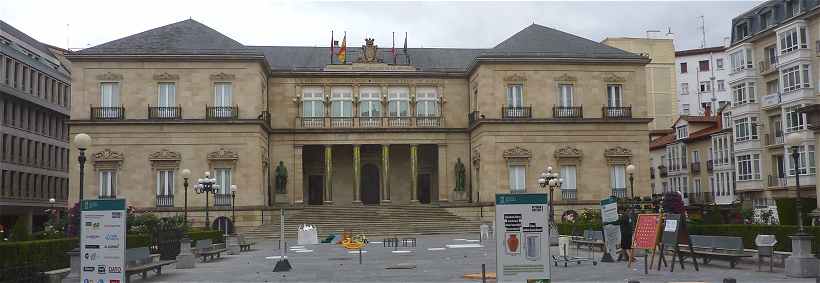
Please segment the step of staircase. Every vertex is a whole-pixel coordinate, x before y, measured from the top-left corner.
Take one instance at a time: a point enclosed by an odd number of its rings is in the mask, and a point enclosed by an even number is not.
[[[322,238],[331,233],[338,234],[348,230],[355,234],[362,233],[371,238],[389,236],[478,233],[480,221],[467,219],[455,215],[441,207],[418,205],[420,206],[308,206],[302,209],[287,210],[285,214],[285,238],[296,238],[298,226],[302,224],[310,224],[318,228],[319,237]],[[280,225],[278,216],[271,222],[250,229],[244,232],[245,237],[255,239],[272,239],[279,238]]]

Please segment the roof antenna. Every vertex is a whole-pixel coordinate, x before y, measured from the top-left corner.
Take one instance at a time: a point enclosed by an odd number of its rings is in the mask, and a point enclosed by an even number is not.
[[[70,50],[70,38],[69,25],[67,22],[66,27],[66,50]]]

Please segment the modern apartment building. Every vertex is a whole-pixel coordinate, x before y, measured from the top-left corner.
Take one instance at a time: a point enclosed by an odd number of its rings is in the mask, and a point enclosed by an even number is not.
[[[672,127],[672,133],[653,139],[650,145],[650,159],[652,164],[650,175],[653,194],[659,194],[671,191],[678,191],[683,194],[685,202],[692,204],[730,204],[737,200],[735,192],[734,168],[732,160],[732,128],[727,125],[730,116],[724,115],[721,108],[714,116],[707,105],[703,116],[681,116]],[[728,104],[723,107],[728,109]]]
[[[65,207],[68,199],[68,128],[65,122],[69,119],[70,95],[70,79],[69,68],[60,59],[61,51],[40,42],[0,20],[0,171],[0,225],[4,226],[7,234],[19,219],[30,229],[37,229],[46,219],[45,210],[51,207]],[[48,202],[53,198],[55,203]]]
[[[185,20],[72,53],[72,107],[71,134],[86,133],[93,137],[85,181],[84,198],[123,197],[140,210],[181,212],[184,202],[181,169],[191,169],[193,182],[209,170],[221,186],[215,199],[217,207],[229,205],[229,187],[237,185],[236,208],[241,211],[257,211],[239,217],[240,225],[258,223],[258,211],[271,206],[340,205],[422,205],[459,206],[491,203],[497,192],[545,192],[536,181],[549,165],[564,178],[564,185],[555,191],[557,212],[564,208],[596,207],[601,199],[611,195],[625,196],[628,182],[625,166],[633,163],[638,169],[634,174],[635,195],[648,195],[648,124],[651,120],[646,99],[646,67],[648,58],[539,25],[528,26],[491,49],[413,48],[398,51],[395,57],[371,38],[358,47],[348,47],[344,60],[327,47],[246,46],[194,20]],[[205,195],[188,193],[189,216],[201,219]],[[79,171],[71,165],[71,200],[77,200]]]
[[[678,114],[683,115],[703,116],[707,105],[713,111],[731,103],[732,99],[728,86],[729,62],[724,47],[710,47],[697,49],[685,50],[675,52],[675,58],[678,101]]]
[[[731,47],[726,50],[729,55],[729,87],[734,98],[731,115],[734,132],[734,155],[737,171],[737,191],[742,199],[751,200],[757,207],[772,203],[773,198],[795,197],[795,172],[800,172],[800,188],[802,197],[816,197],[815,190],[817,184],[816,159],[816,139],[800,107],[816,104],[818,76],[818,51],[820,36],[820,19],[818,15],[820,4],[816,1],[777,0],[765,2],[733,19]],[[790,157],[791,148],[784,146],[784,137],[790,133],[809,132],[799,148],[800,160],[795,164]]]
[[[650,130],[662,130],[667,129],[677,120],[679,113],[675,108],[678,104],[675,62],[674,37],[671,33],[659,38],[630,38],[626,37],[606,38],[602,43],[637,54],[641,54],[649,57],[651,61],[646,66],[646,99],[649,109],[649,116],[655,118],[650,124]]]

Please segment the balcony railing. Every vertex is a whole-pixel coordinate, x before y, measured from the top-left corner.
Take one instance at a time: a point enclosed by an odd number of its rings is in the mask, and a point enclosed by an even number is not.
[[[229,194],[215,194],[214,197],[214,206],[231,206],[231,195]]]
[[[701,169],[700,164],[700,162],[692,162],[690,167],[693,174],[694,173],[700,173]]]
[[[468,114],[468,121],[469,125],[473,125],[478,122],[479,119],[481,119],[481,115],[479,111],[473,111]]]
[[[602,117],[606,119],[627,119],[632,118],[631,106],[623,107],[614,107],[602,106]]]
[[[771,134],[765,134],[766,144],[767,145],[771,146],[772,145],[782,145],[784,142],[784,135],[781,131],[781,133],[777,133],[773,135]]]
[[[583,118],[583,111],[582,106],[571,106],[567,107],[563,106],[553,106],[553,118],[562,119],[578,119]]]
[[[206,119],[211,120],[231,120],[238,119],[239,115],[239,110],[238,106],[206,106]]]
[[[561,199],[564,200],[577,200],[577,195],[576,193],[577,191],[573,189],[574,190],[566,190],[562,189],[561,192]]]
[[[156,195],[156,207],[173,207],[174,205],[174,196],[172,195]]]
[[[182,106],[172,107],[159,107],[148,105],[148,119],[180,119],[182,116]]]
[[[503,106],[502,104],[501,112],[502,119],[522,119],[531,118],[531,106]]]
[[[663,178],[668,176],[668,170],[666,166],[662,165],[660,166],[658,166],[659,174],[660,177]]]
[[[769,175],[768,178],[768,187],[786,187],[787,185],[787,179],[785,178]]]
[[[771,58],[766,59],[768,60],[763,60],[758,62],[758,66],[761,73],[761,74],[765,74],[776,70],[776,66],[778,59],[778,57],[773,57]]]
[[[297,117],[296,127],[307,128],[397,128],[437,128],[442,126],[442,117],[438,116],[413,116],[411,117]]]
[[[714,202],[714,200],[713,193],[709,192],[692,192],[687,194],[689,200],[689,204],[708,204]]]
[[[707,160],[706,165],[708,173],[709,172],[713,172],[714,168],[714,160]]]
[[[612,188],[612,195],[619,198],[625,198],[626,196],[626,188]]]
[[[125,119],[125,110],[124,106],[116,107],[98,107],[90,106],[91,116],[91,120],[121,120]]]

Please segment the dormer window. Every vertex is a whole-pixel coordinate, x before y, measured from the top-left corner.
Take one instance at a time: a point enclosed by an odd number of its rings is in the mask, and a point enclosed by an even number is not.
[[[744,22],[740,24],[738,24],[735,28],[736,36],[737,40],[741,40],[749,36],[750,35],[749,33],[748,22]]]
[[[687,125],[683,125],[676,128],[676,139],[681,140],[679,139],[684,139],[688,137],[688,127]]]
[[[770,11],[769,11],[762,13],[760,16],[760,22],[761,30],[765,29],[770,25],[772,24],[772,20],[771,18],[772,12]]]

